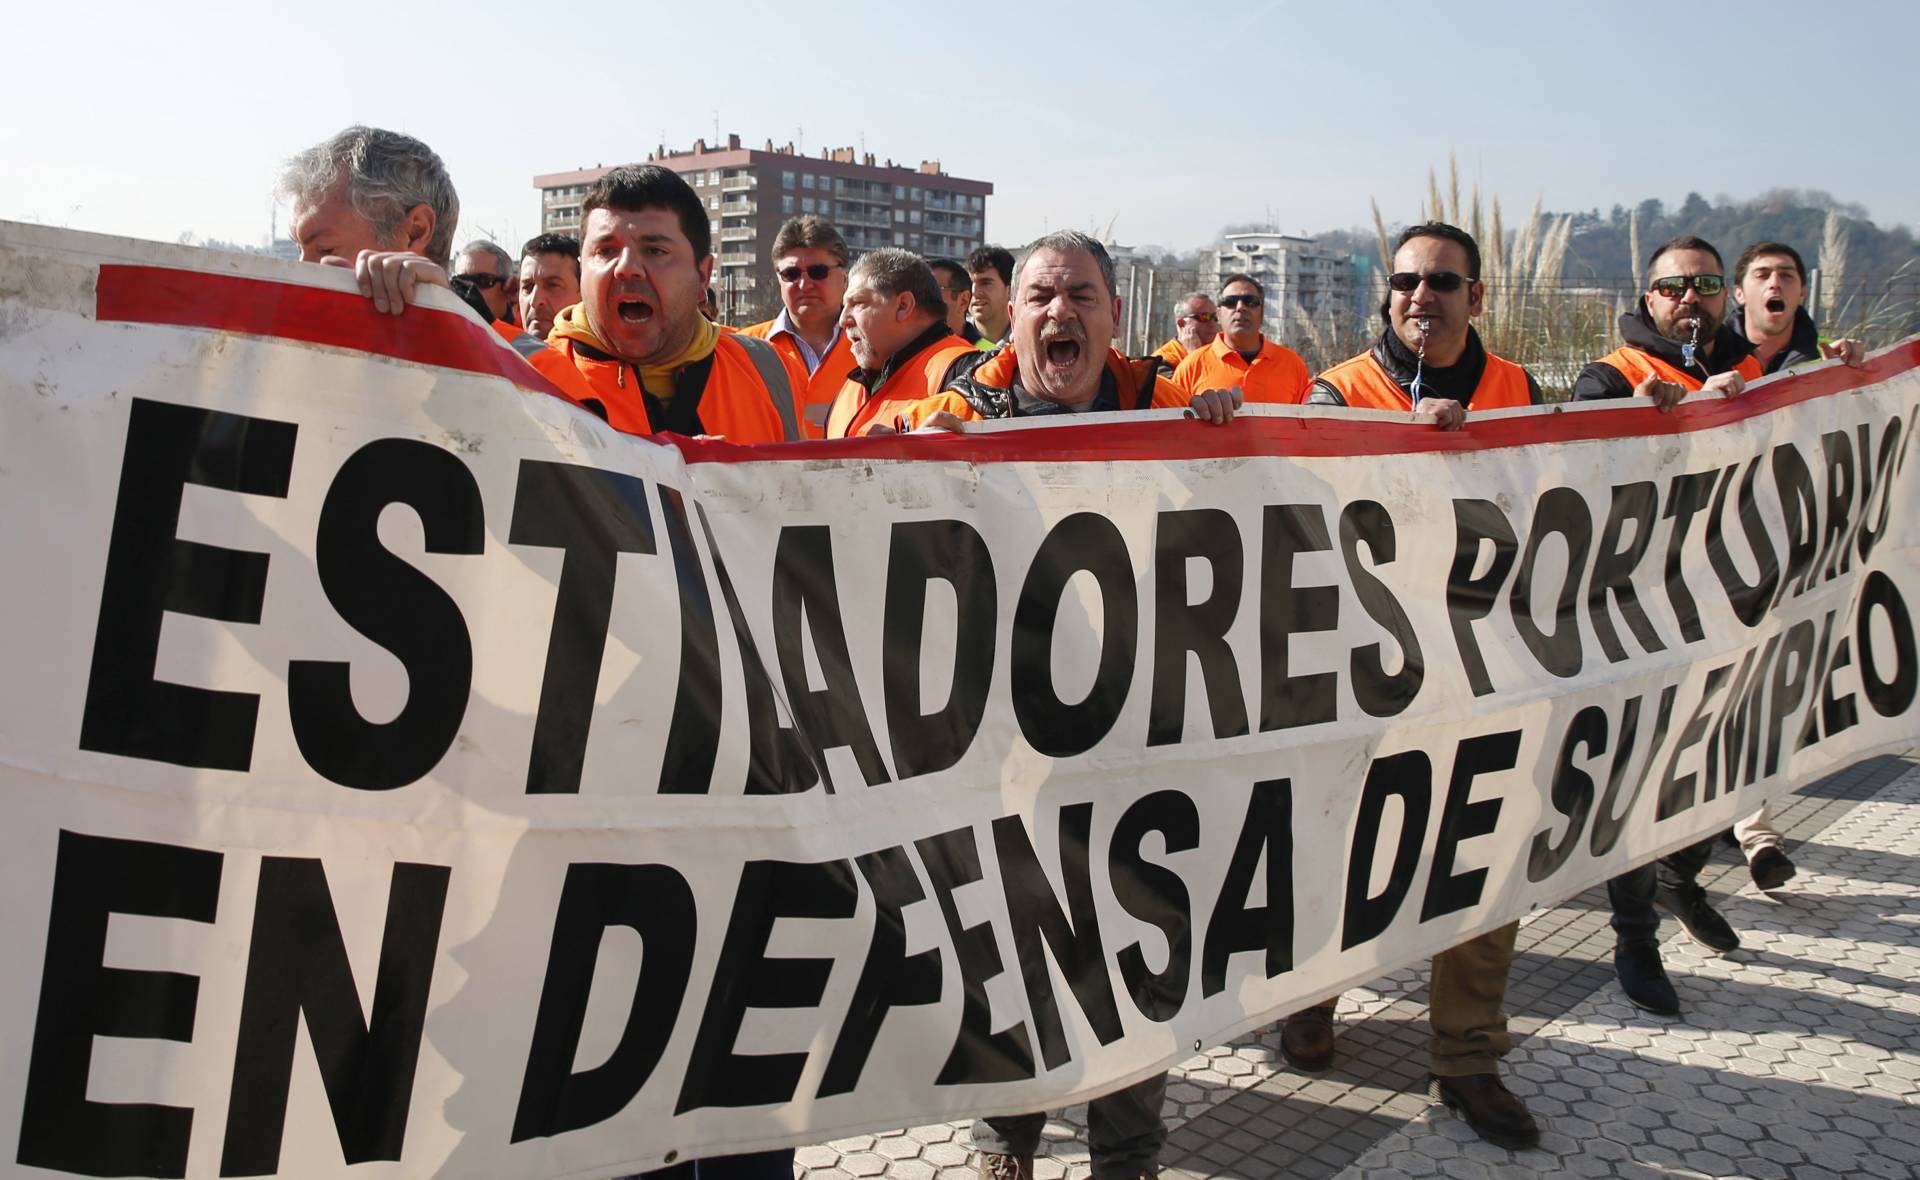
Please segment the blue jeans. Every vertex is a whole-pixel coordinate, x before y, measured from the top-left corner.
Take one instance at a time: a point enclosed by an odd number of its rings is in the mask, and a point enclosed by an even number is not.
[[[1157,1171],[1159,1153],[1167,1137],[1167,1128],[1161,1116],[1168,1074],[1162,1072],[1120,1090],[1092,1099],[1088,1104],[1088,1136],[1094,1180],[1126,1180]],[[970,1131],[970,1142],[977,1151],[1027,1158],[1035,1154],[1046,1122],[1044,1112],[975,1120]]]

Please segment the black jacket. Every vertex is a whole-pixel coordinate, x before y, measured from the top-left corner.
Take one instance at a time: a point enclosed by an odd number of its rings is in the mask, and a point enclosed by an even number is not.
[[[1690,367],[1684,365],[1683,343],[1663,337],[1652,324],[1643,295],[1633,312],[1620,316],[1619,325],[1624,345],[1659,358],[1675,368],[1685,368],[1696,375],[1713,376],[1733,369],[1754,352],[1752,344],[1729,324],[1723,324],[1713,338],[1711,356],[1703,349],[1697,354],[1695,364]],[[1634,383],[1613,366],[1597,361],[1585,367],[1576,379],[1572,391],[1573,400],[1589,400],[1631,397]]]
[[[1416,354],[1388,326],[1369,350],[1376,363],[1410,397],[1416,371],[1420,372],[1423,398],[1434,397],[1454,400],[1467,407],[1485,372],[1487,353],[1476,331],[1470,326],[1466,347],[1460,359],[1453,365],[1442,368],[1430,365],[1421,368]],[[1341,392],[1323,379],[1315,379],[1310,388],[1304,404],[1343,406],[1347,404]],[[1533,405],[1541,404],[1541,393],[1532,375],[1528,373],[1529,400]]]
[[[1796,310],[1794,323],[1788,344],[1764,366],[1764,373],[1771,374],[1791,366],[1823,360],[1817,329],[1804,306]],[[1735,306],[1728,323],[1742,338],[1746,338],[1744,307]]]

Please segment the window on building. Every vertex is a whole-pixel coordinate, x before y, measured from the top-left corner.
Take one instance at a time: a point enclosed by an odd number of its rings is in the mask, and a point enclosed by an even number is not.
[[[782,171],[782,181],[783,187],[791,189],[795,187],[796,183],[796,175],[794,171]]]
[[[894,195],[896,199],[905,199],[906,195],[905,186],[899,185],[894,185]]]
[[[911,201],[918,202],[922,200],[922,189],[915,187],[910,189],[909,197]]]
[[[911,223],[917,225],[922,223],[922,211],[916,208],[909,211],[909,219]]]
[[[717,210],[720,206],[720,198],[716,195],[707,197],[708,205],[709,210]]]
[[[717,233],[722,229],[721,220],[714,219],[710,221],[710,232]]]
[[[905,234],[897,231],[893,235],[893,242],[896,247],[905,246]]]
[[[817,185],[816,177],[812,173],[802,174],[801,180],[803,188],[810,189],[815,189]]]
[[[808,214],[813,214],[816,210],[816,203],[814,198],[802,198],[801,204],[802,212]]]
[[[795,198],[790,195],[784,195],[781,199],[781,213],[790,215],[794,213],[795,207]]]
[[[908,212],[904,209],[897,208],[892,211],[895,223],[904,223]]]

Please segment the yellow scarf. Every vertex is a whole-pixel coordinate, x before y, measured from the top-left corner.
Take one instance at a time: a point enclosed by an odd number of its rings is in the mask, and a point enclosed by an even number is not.
[[[645,391],[665,404],[674,397],[673,376],[679,369],[707,358],[714,352],[721,332],[716,325],[701,315],[689,344],[675,356],[657,365],[626,362],[636,373]],[[574,304],[560,313],[550,334],[576,340],[604,353],[612,353],[594,332],[584,311],[584,304]]]

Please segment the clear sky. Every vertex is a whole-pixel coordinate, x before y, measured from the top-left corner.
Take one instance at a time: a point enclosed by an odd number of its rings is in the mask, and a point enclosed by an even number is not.
[[[812,13],[784,2],[501,4],[161,5],[105,0],[84,5],[12,5],[0,23],[12,52],[0,76],[0,216],[171,241],[185,232],[257,244],[267,235],[276,170],[287,155],[357,121],[420,136],[444,157],[463,200],[460,242],[484,231],[515,244],[539,229],[534,174],[641,159],[654,145],[735,132],[749,145],[799,139],[808,151],[851,145],[910,164],[937,157],[950,173],[994,182],[987,236],[1013,245],[1059,226],[1113,230],[1118,242],[1194,248],[1228,222],[1263,221],[1306,232],[1367,224],[1373,195],[1390,223],[1416,217],[1428,170],[1456,152],[1465,184],[1476,180],[1514,216],[1540,195],[1548,209],[1568,210],[1791,187],[1823,189],[1864,206],[1877,223],[1919,226],[1920,6],[1904,0],[1867,4],[1325,3],[1288,0],[1222,5],[1034,2],[1003,6],[825,3]]]

